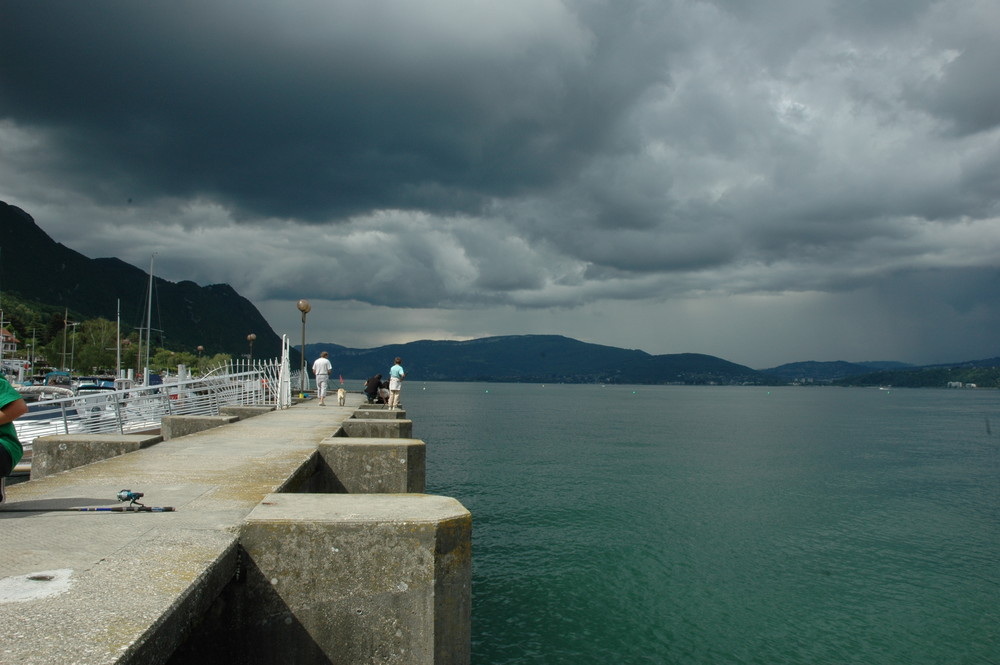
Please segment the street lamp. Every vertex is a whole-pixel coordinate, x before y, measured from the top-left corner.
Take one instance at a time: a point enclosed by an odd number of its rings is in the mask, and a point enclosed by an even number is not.
[[[249,344],[249,359],[252,364],[253,357],[253,344],[257,337],[255,333],[251,333],[247,335],[247,340]]]
[[[311,306],[308,300],[304,299],[300,299],[297,303],[297,309],[301,312],[302,330],[301,362],[300,373],[300,393],[304,395],[305,389],[306,363],[305,356],[306,324],[306,316],[311,310]]]

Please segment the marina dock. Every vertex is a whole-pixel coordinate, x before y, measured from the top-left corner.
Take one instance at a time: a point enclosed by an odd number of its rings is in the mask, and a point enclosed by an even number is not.
[[[471,514],[455,499],[424,494],[424,441],[412,438],[413,423],[402,412],[368,408],[360,395],[350,394],[344,408],[305,401],[283,410],[245,411],[206,428],[182,417],[169,424],[170,439],[107,453],[113,456],[8,487],[8,501],[0,507],[0,623],[5,629],[0,644],[0,663],[38,664],[238,663],[468,663],[470,658]],[[116,498],[122,489],[143,494],[139,502],[160,512],[111,512],[129,506]],[[57,437],[36,444],[35,455],[59,455],[59,446],[74,445]]]

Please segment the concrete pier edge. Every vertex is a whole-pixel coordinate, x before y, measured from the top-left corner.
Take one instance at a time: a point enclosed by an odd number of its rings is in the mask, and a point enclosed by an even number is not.
[[[469,660],[471,561],[471,514],[455,499],[421,494],[358,495],[340,494],[271,494],[248,517],[239,539],[245,555],[245,580],[232,586],[223,603],[229,611],[209,612],[211,618],[198,627],[193,643],[179,650],[170,663],[256,662],[322,663],[467,664]]]
[[[467,664],[471,657],[471,515],[456,499],[423,494],[425,442],[412,438],[412,424],[402,412],[392,418],[357,418],[362,397],[349,394],[347,407],[322,407],[306,401],[286,410],[231,414],[232,422],[159,442],[143,437],[137,449],[8,487],[8,503],[0,506],[0,622],[6,633],[0,644],[0,662],[106,664],[221,662],[209,659],[213,645],[257,631],[246,618],[270,616],[276,606],[284,618],[272,633],[291,640],[286,651],[278,641],[269,652],[248,649],[239,662]],[[151,513],[75,512],[83,508],[124,507],[112,498],[122,488],[142,489],[147,505],[176,507],[175,512]],[[363,542],[366,546],[337,548],[351,554],[350,575],[340,565],[330,543]],[[371,612],[349,613],[350,599],[364,599]],[[367,436],[350,436],[344,422],[358,420],[350,431]],[[292,577],[295,584],[271,584]]]
[[[38,437],[33,443],[30,477],[36,480],[49,475],[85,465],[97,461],[133,452],[156,444],[164,440],[160,434],[73,434],[53,435]]]

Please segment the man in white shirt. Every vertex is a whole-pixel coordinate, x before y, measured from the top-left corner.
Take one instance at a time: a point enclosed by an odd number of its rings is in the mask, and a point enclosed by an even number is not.
[[[332,365],[328,358],[328,352],[323,351],[320,356],[314,363],[312,368],[316,379],[317,394],[319,399],[319,405],[325,405],[325,398],[328,386],[329,377],[332,372]]]

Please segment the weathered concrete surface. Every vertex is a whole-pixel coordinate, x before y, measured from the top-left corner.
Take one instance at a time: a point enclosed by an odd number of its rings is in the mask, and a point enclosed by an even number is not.
[[[244,663],[412,663],[467,664],[470,657],[471,517],[456,500],[419,494],[290,494],[328,485],[336,465],[346,491],[356,483],[388,487],[405,476],[408,489],[423,485],[423,476],[392,470],[422,462],[425,445],[406,437],[376,440],[346,438],[342,428],[362,397],[349,395],[347,407],[321,407],[314,401],[203,431],[8,488],[8,503],[0,507],[0,663],[102,665]],[[176,512],[142,513],[77,512],[78,507],[121,507],[114,497],[121,488],[144,492],[146,505],[176,507]],[[369,476],[356,481],[346,476],[360,471],[350,447],[369,448],[374,457]]]
[[[335,432],[351,410],[322,408],[309,403],[164,442],[154,446],[6,488],[9,501],[0,507],[0,575],[0,663],[34,664],[79,663],[90,665],[118,663],[165,663],[175,648],[183,642],[200,609],[236,571],[235,546],[244,520],[265,496],[315,472],[319,458],[317,446]],[[150,506],[173,506],[177,512],[152,513],[58,512],[64,508],[121,506],[114,497],[122,488],[146,493],[142,501]]]
[[[384,419],[380,418],[372,419],[349,418],[342,422],[342,436],[365,438],[412,438],[413,430],[412,420],[406,419]]]
[[[467,665],[470,661],[471,515],[455,499],[421,494],[366,495],[309,495],[269,494],[248,518],[241,540],[246,556],[246,583],[232,586],[222,600],[228,610],[209,613],[209,620],[196,631],[198,649],[186,649],[177,655],[176,663],[238,662],[247,664],[284,663],[308,664],[373,663],[404,665]],[[230,621],[233,616],[240,616],[238,625]]]
[[[102,555],[84,568],[45,569],[28,574],[0,579],[0,612],[5,630],[0,645],[0,663],[22,664],[63,663],[70,664],[163,663],[226,586],[236,567],[236,535],[218,530],[163,528],[144,519],[147,515],[114,515],[109,518],[139,518],[147,522],[142,538],[123,537],[122,548],[110,548],[106,539],[99,539]],[[104,527],[120,532],[123,525],[103,523]],[[61,560],[79,558],[82,552],[75,550]],[[9,593],[22,581],[20,593]],[[34,546],[46,547],[44,540]],[[72,525],[65,530],[77,532]]]
[[[330,437],[319,445],[319,454],[322,461],[321,473],[329,477],[322,491],[336,493],[422,493],[425,489],[425,466],[426,446],[422,440],[393,438],[387,439],[340,437]]]
[[[216,416],[208,415],[172,415],[161,418],[161,434],[165,441],[192,434],[238,421],[239,416],[221,415]]]
[[[219,408],[220,415],[227,416],[235,416],[240,420],[261,415],[275,410],[275,406],[259,405],[228,405]]]
[[[161,442],[164,438],[157,434],[66,434],[37,437],[32,446],[32,460],[29,477],[36,479],[101,460],[136,451]]]
[[[364,404],[355,411],[353,417],[357,419],[406,419],[406,411],[401,409],[388,409],[383,405],[370,405]]]

